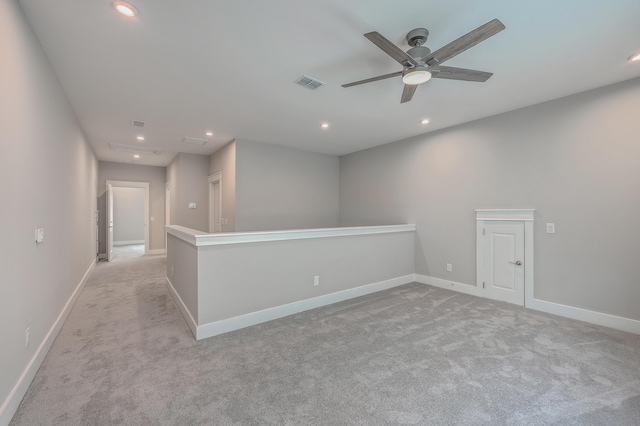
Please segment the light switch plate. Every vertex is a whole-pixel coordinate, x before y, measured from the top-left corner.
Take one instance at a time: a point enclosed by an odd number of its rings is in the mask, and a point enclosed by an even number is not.
[[[555,233],[555,224],[553,223],[546,223],[546,233],[551,234]]]
[[[37,228],[35,231],[35,237],[36,243],[43,243],[44,239],[44,228]]]

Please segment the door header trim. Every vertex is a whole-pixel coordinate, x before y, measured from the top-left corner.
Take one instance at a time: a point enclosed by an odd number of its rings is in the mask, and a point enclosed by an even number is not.
[[[476,209],[476,221],[534,221],[534,215],[535,209]]]

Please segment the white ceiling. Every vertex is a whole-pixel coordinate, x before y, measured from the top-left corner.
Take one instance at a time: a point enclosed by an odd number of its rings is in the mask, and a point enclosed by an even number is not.
[[[130,20],[115,13],[110,0],[19,0],[101,161],[132,162],[132,154],[112,151],[108,143],[139,145],[162,149],[161,155],[143,154],[138,164],[166,166],[178,152],[210,154],[234,138],[271,143],[324,153],[341,155],[640,76],[640,63],[629,63],[626,58],[640,50],[640,0],[544,0],[528,1],[500,0],[412,0],[400,1],[378,0],[132,0],[140,15]],[[431,31],[426,45],[433,51],[494,18],[499,18],[507,29],[449,61],[445,65],[494,72],[494,76],[485,83],[433,79],[419,87],[411,103],[399,104],[403,86],[400,77],[344,89],[341,84],[400,70],[401,66],[362,35],[376,30],[406,51],[405,33],[419,26]],[[304,73],[327,84],[314,91],[298,86],[293,82]],[[216,133],[204,147],[182,145],[183,136],[207,139],[203,132],[210,129]],[[140,119],[148,124],[140,133],[129,122]],[[323,121],[330,122],[329,130],[319,128]],[[142,143],[134,138],[141,133],[147,138]],[[432,121],[426,126],[419,123],[424,117]]]

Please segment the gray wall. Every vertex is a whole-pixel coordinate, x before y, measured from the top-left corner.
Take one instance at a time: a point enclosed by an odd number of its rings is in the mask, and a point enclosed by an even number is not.
[[[236,140],[236,231],[272,230],[283,229],[335,227],[339,222],[339,157],[310,152],[267,144]]]
[[[179,153],[167,168],[167,180],[170,184],[171,192],[171,224],[178,225],[201,231],[208,232],[208,215],[209,205],[208,182],[210,163],[210,156],[199,155],[195,154]],[[188,209],[189,203],[196,203],[196,209]]]
[[[145,218],[144,214],[145,202],[145,188],[113,187],[113,234],[114,244],[138,241],[144,241],[145,233]]]
[[[345,290],[406,276],[414,273],[415,232],[397,233],[266,242],[231,245],[199,247],[197,251],[198,259],[198,309],[197,322],[201,325]],[[320,286],[313,286],[313,280],[316,275],[320,276]]]
[[[222,218],[226,219],[227,223],[222,225],[222,232],[235,232],[235,210],[236,178],[236,142],[234,140],[213,153],[210,158],[210,165],[209,174],[213,174],[218,172],[222,172]]]
[[[0,408],[10,394],[96,257],[96,242],[94,213],[96,204],[97,160],[47,59],[16,1],[1,1],[0,6],[0,138],[3,152],[0,156],[0,228],[0,268],[2,272],[0,285]],[[11,403],[0,415],[0,424],[7,424],[17,405]],[[44,243],[35,245],[34,229],[44,227]],[[30,346],[25,349],[25,330],[30,325]],[[22,395],[18,393],[12,402],[17,404]]]
[[[190,314],[197,323],[198,316],[198,278],[197,247],[196,247],[173,235],[167,233],[167,258],[166,265],[167,267],[166,276],[175,290],[179,295]]]
[[[638,257],[640,249],[640,147],[637,122],[640,109],[640,78],[614,85],[345,156],[341,158],[341,225],[400,223],[416,223],[418,227],[416,254],[416,273],[468,284],[475,284],[475,208],[535,208],[535,298],[633,319],[640,320],[640,263]],[[556,234],[545,234],[545,222],[556,223]],[[446,273],[446,262],[453,263],[454,273]]]
[[[106,208],[105,193],[107,180],[142,182],[149,182],[149,193],[150,202],[149,216],[155,218],[153,222],[149,221],[150,250],[163,250],[165,246],[165,234],[164,229],[165,219],[165,184],[167,173],[166,167],[146,166],[135,164],[119,163],[100,161],[99,165],[97,186],[98,200],[98,208],[100,212],[100,224],[99,228],[100,246],[100,253],[106,253],[106,218],[105,214]]]

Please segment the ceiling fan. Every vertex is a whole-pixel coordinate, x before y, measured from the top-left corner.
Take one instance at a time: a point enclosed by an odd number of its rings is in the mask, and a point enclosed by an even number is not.
[[[364,34],[364,36],[403,66],[403,70],[342,85],[345,88],[398,76],[402,76],[404,87],[401,99],[401,104],[411,100],[418,86],[432,78],[436,78],[480,82],[486,82],[493,74],[493,73],[461,68],[440,66],[446,61],[474,46],[505,29],[504,25],[499,19],[494,19],[433,52],[423,45],[427,40],[429,33],[427,29],[421,28],[414,29],[407,34],[406,39],[411,47],[406,53],[386,38],[376,31]]]

